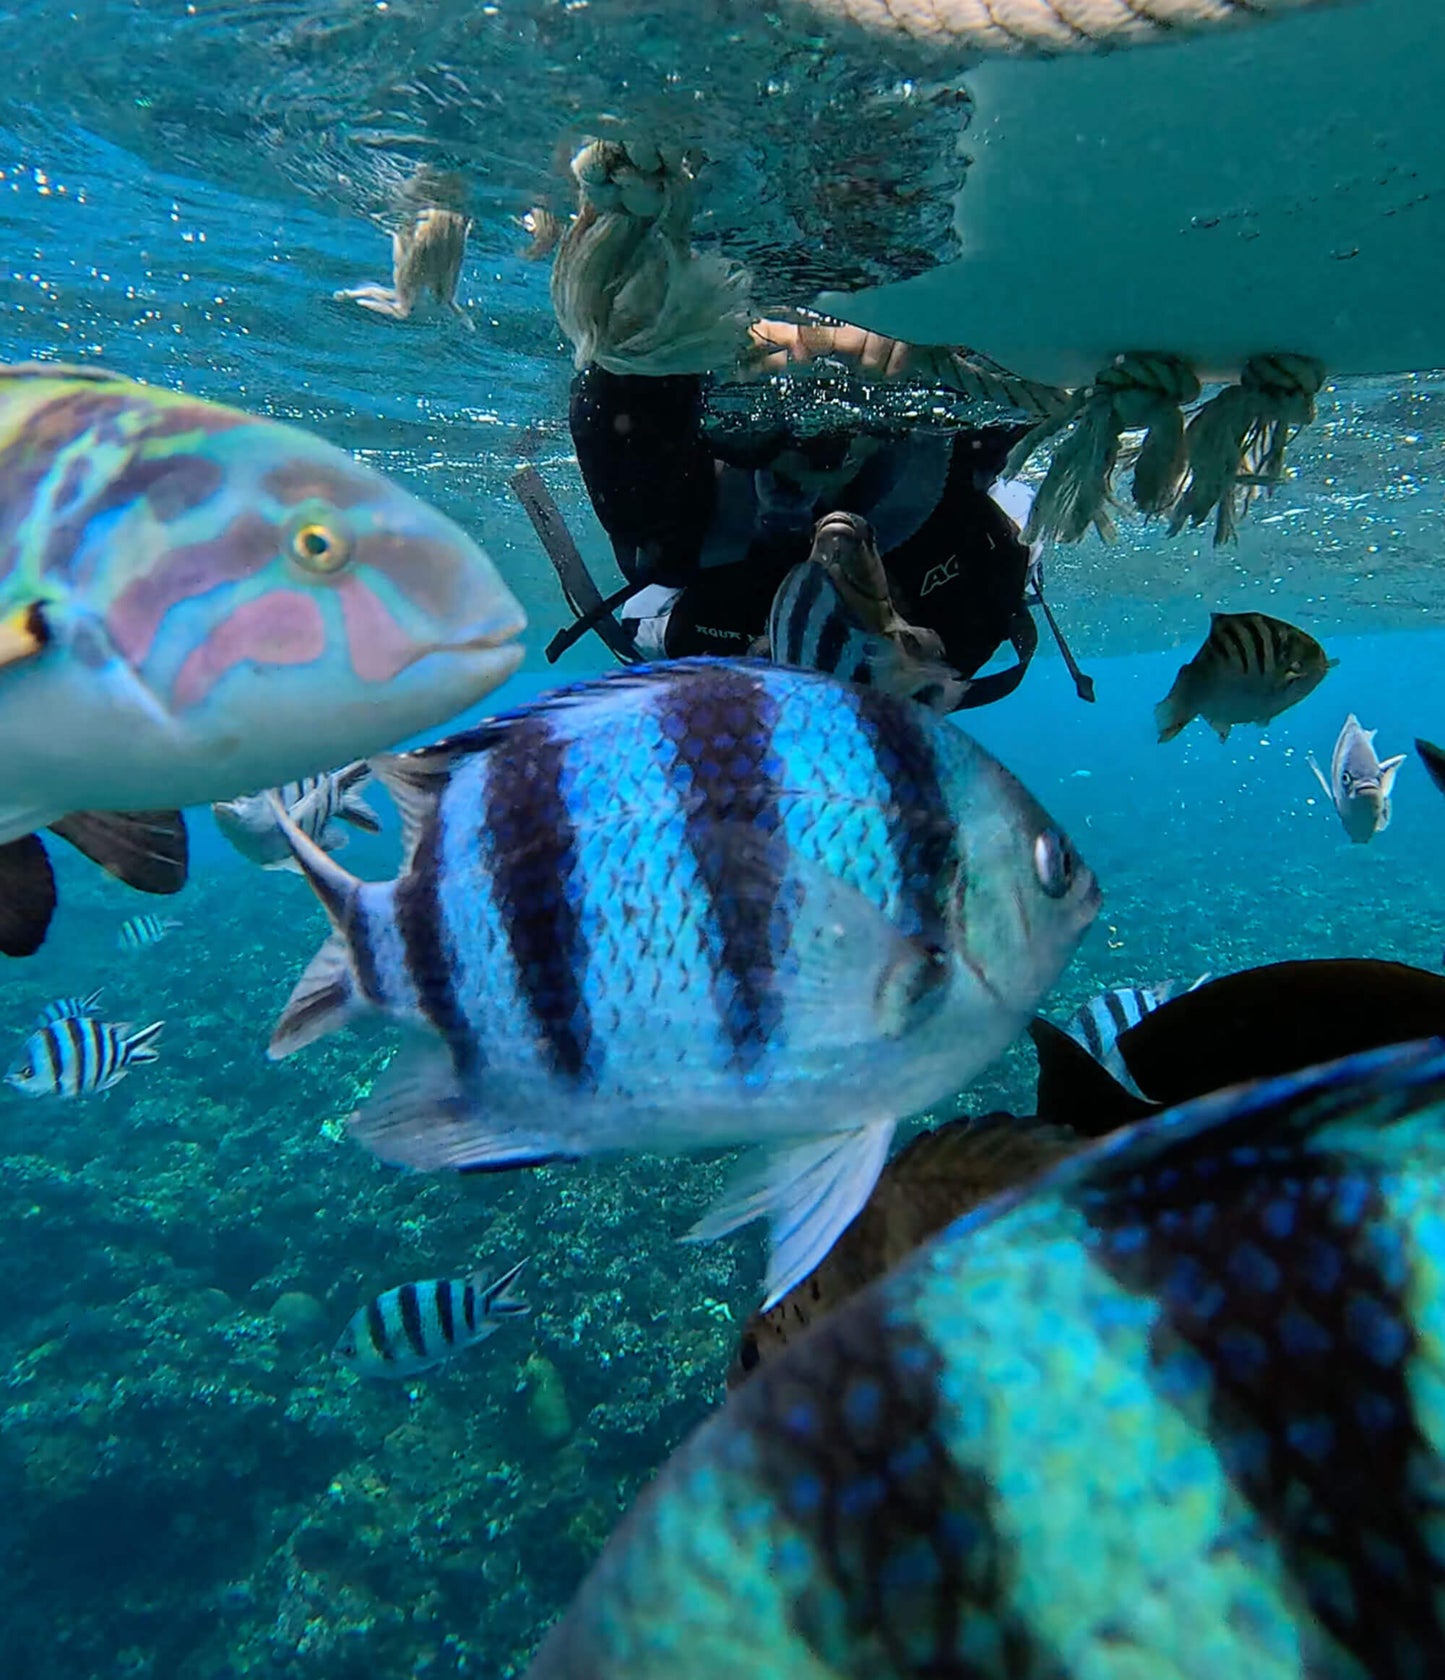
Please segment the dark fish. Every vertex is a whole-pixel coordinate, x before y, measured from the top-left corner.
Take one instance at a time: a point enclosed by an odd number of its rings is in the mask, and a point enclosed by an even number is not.
[[[419,1026],[417,1055],[398,1062],[351,1123],[354,1134],[383,1159],[417,1169],[497,1170],[608,1153],[760,1145],[754,1166],[691,1235],[706,1241],[761,1216],[771,1223],[770,1302],[809,1274],[869,1197],[898,1122],[956,1094],[1019,1035],[1099,909],[1094,876],[1026,790],[969,736],[918,705],[759,661],[696,659],[636,668],[564,689],[437,747],[371,762],[403,813],[407,856],[397,881],[363,884],[286,822],[287,837],[336,929],[297,985],[271,1039],[274,1059],[373,1011]]]
[[[1224,741],[1235,724],[1252,723],[1263,725],[1310,694],[1338,661],[1328,659],[1322,646],[1310,635],[1287,622],[1259,612],[1211,615],[1211,629],[1199,652],[1180,670],[1168,695],[1154,710],[1160,743],[1173,739],[1196,716],[1202,717]]]
[[[127,885],[151,894],[169,895],[179,891],[187,879],[189,837],[180,811],[113,812],[75,812],[50,824],[48,829]],[[32,834],[0,846],[0,954],[15,957],[32,955],[43,943],[57,903],[52,867],[40,836]]]
[[[1416,738],[1414,745],[1432,781],[1441,792],[1445,794],[1445,751],[1427,740]]]
[[[944,660],[942,643],[935,632],[907,624],[893,606],[886,573],[869,522],[851,513],[831,513],[817,523],[810,559],[792,568],[779,587],[770,612],[768,639],[771,658],[780,665],[824,672],[849,682],[920,702],[943,714],[957,709],[970,684]]]
[[[1000,1191],[1016,1186],[1079,1147],[1082,1140],[1065,1128],[1043,1125],[1008,1114],[991,1114],[978,1119],[959,1118],[918,1136],[887,1165],[867,1203],[816,1270],[772,1308],[752,1314],[745,1326],[726,1382],[730,1390],[773,1359],[815,1323],[894,1266],[950,1222]]]
[[[746,1385],[685,1444],[640,1498],[528,1672],[528,1680],[1031,1680],[1156,1680],[1422,1680],[1445,1672],[1445,1566],[1439,1544],[1445,1415],[1437,1334],[1445,1315],[1445,1045],[1436,1040],[1357,1057],[1175,1109],[1094,1146],[962,1219],[874,1287],[857,1296]]]
[[[1118,1037],[1117,1048],[1137,1089],[1156,1104],[1181,1103],[1227,1085],[1285,1074],[1332,1057],[1436,1035],[1445,1036],[1445,977],[1410,965],[1369,959],[1332,959],[1272,964],[1213,979],[1166,1003]],[[1039,1117],[1097,1136],[1148,1110],[1051,1024],[1035,1020],[1030,1030],[1040,1057]]]

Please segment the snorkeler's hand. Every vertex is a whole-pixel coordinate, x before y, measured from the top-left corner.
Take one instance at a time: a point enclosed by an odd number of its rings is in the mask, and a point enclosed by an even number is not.
[[[903,341],[845,324],[817,321],[799,323],[762,319],[753,322],[747,362],[752,372],[778,372],[793,364],[806,364],[822,357],[848,362],[863,374],[890,379],[921,370],[920,363],[929,353]]]

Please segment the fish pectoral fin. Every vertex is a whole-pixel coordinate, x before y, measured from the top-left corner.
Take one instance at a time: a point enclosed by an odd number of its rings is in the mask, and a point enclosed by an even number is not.
[[[56,890],[51,866],[44,846],[38,835],[29,834],[0,846],[0,953],[12,957],[31,956],[43,943],[56,907]]]
[[[1399,769],[1405,761],[1406,755],[1400,754],[1379,763],[1379,784],[1382,797],[1387,800],[1392,796],[1394,785]]]
[[[405,1047],[385,1070],[368,1100],[348,1120],[348,1130],[366,1149],[387,1163],[420,1171],[488,1172],[530,1167],[572,1157],[552,1139],[517,1129],[506,1115],[493,1114],[478,1094],[464,1089],[449,1053],[431,1041]],[[519,1105],[517,1112],[536,1113],[535,1107]]]
[[[375,755],[369,762],[374,775],[381,783],[397,808],[402,828],[402,874],[408,868],[422,834],[436,807],[451,771],[452,759],[446,752],[433,750],[424,756],[420,753]]]
[[[1335,800],[1334,792],[1314,758],[1311,752],[1307,757],[1307,763],[1315,775],[1328,800],[1333,804]]]
[[[688,1241],[712,1241],[764,1215],[769,1219],[770,1246],[765,1299],[759,1311],[766,1312],[812,1273],[866,1204],[884,1167],[896,1122],[887,1119],[852,1131],[769,1148],[739,1174],[730,1189],[687,1234]]]
[[[358,1009],[356,986],[348,946],[339,933],[330,934],[298,980],[272,1032],[267,1054],[271,1061],[281,1060],[312,1042],[340,1028]]]
[[[51,635],[41,602],[30,602],[18,608],[0,620],[0,668],[15,664],[38,655],[49,643]]]
[[[48,828],[114,877],[139,891],[160,895],[176,894],[186,883],[188,870],[188,836],[182,812],[171,810],[129,812],[95,811],[73,812],[50,824]]]
[[[695,842],[695,851],[705,870],[724,883],[733,910],[754,906],[759,917],[774,917],[780,905],[791,911],[787,951],[777,961],[775,979],[789,1012],[789,1046],[805,1054],[868,1041],[900,1039],[940,1003],[953,971],[945,953],[922,940],[904,934],[870,898],[817,863],[799,855],[782,839],[740,821],[716,824]],[[704,990],[697,1006],[710,1021],[715,1006]]]

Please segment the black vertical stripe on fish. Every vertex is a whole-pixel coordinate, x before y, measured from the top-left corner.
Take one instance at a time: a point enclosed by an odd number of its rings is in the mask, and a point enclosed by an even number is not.
[[[1272,668],[1278,670],[1286,668],[1290,662],[1290,637],[1288,629],[1281,621],[1265,616],[1256,621],[1269,638]]]
[[[889,840],[899,874],[905,916],[902,931],[939,950],[946,946],[948,909],[959,859],[956,827],[941,783],[928,714],[912,702],[891,698],[871,690],[859,690],[856,696],[857,708],[878,769],[889,789]]]
[[[1262,676],[1272,669],[1272,647],[1268,645],[1258,619],[1253,615],[1248,615],[1238,620],[1238,627],[1242,640],[1246,641],[1253,655],[1253,669]]]
[[[373,1298],[365,1308],[367,1332],[372,1348],[381,1359],[390,1362],[395,1357],[390,1344],[390,1340],[379,1298]]]
[[[1221,1132],[1212,1151],[1201,1159],[1198,1138],[1164,1151],[1124,1181],[1086,1186],[1077,1203],[1100,1238],[1094,1259],[1128,1291],[1157,1298],[1160,1314],[1150,1341],[1155,1386],[1213,1445],[1228,1479],[1273,1537],[1282,1565],[1319,1622],[1374,1680],[1397,1680],[1445,1671],[1445,1569],[1426,1532],[1439,1522],[1440,1500],[1424,1469],[1434,1456],[1416,1415],[1409,1381],[1419,1342],[1411,1317],[1408,1251],[1365,1167],[1350,1159],[1277,1147],[1238,1128]]]
[[[87,1075],[88,1054],[87,1049],[87,1038],[80,1021],[75,1018],[67,1018],[58,1028],[61,1041],[60,1065],[71,1072],[77,1090],[86,1090],[91,1082]]]
[[[835,592],[830,589],[830,608],[819,628],[815,647],[809,662],[815,669],[828,673],[839,672],[852,628],[843,613]],[[816,568],[822,577],[821,568]]]
[[[423,1013],[448,1043],[459,1077],[476,1071],[481,1061],[480,1049],[465,1017],[455,991],[452,956],[447,949],[439,887],[444,818],[441,811],[426,825],[406,873],[398,881],[394,895],[394,919],[402,941],[406,969],[415,989]]]
[[[540,1046],[552,1071],[577,1084],[585,1083],[591,1069],[592,1033],[583,984],[588,959],[573,879],[577,864],[576,834],[563,787],[568,742],[543,716],[520,719],[510,731],[506,747],[488,757],[482,828],[490,838],[491,882],[515,968],[518,991],[540,1036]]]
[[[352,972],[357,991],[373,1005],[381,1002],[381,984],[377,965],[373,921],[362,902],[358,902],[347,926],[347,941],[352,962]],[[329,991],[322,996],[330,998]]]
[[[448,1280],[438,1280],[435,1286],[435,1305],[443,1339],[448,1347],[455,1346],[455,1330],[452,1306],[452,1283]]]
[[[1011,1674],[1063,1674],[1064,1666],[1039,1640],[1018,1605],[1024,1567],[997,1520],[998,1493],[980,1467],[960,1462],[949,1449],[942,1417],[943,1376],[938,1355],[926,1338],[905,1321],[855,1300],[848,1311],[819,1326],[782,1361],[757,1375],[730,1404],[753,1449],[751,1474],[817,1552],[827,1579],[808,1582],[789,1608],[792,1629],[829,1663],[833,1658],[834,1593],[842,1600],[851,1642],[877,1653],[872,1670],[898,1676],[963,1679],[996,1668]],[[969,1652],[969,1638],[984,1623],[998,1643],[996,1664]]]
[[[1114,1028],[1114,1038],[1136,1023],[1128,1004],[1133,1001],[1133,994],[1125,994],[1115,991],[1105,995],[1105,1008]]]
[[[826,578],[821,567],[808,562],[794,584],[791,604],[783,625],[784,647],[773,649],[774,658],[784,663],[803,664],[808,663],[809,635],[813,615],[824,592]]]
[[[693,668],[669,683],[658,696],[658,725],[673,747],[672,777],[684,810],[686,840],[707,893],[709,917],[719,936],[713,984],[723,1030],[739,1071],[755,1069],[782,1025],[782,1000],[776,973],[778,954],[786,948],[794,912],[784,901],[785,850],[774,841],[782,824],[777,790],[769,769],[777,706],[761,682],[750,673],[719,665],[708,669]],[[758,847],[744,850],[726,837],[748,831],[758,837]]]
[[[468,1280],[465,1286],[463,1296],[463,1316],[468,1331],[473,1333],[476,1329],[476,1290],[472,1281]]]
[[[413,1352],[421,1359],[429,1355],[423,1326],[416,1283],[410,1282],[400,1287],[396,1293],[403,1333]]]

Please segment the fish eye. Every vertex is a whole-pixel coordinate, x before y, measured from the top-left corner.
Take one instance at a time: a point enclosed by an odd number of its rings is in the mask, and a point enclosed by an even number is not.
[[[334,573],[346,565],[350,558],[352,546],[349,536],[334,525],[322,519],[308,518],[294,527],[288,541],[289,553],[296,562],[307,570],[324,575]]]
[[[1037,836],[1034,845],[1034,866],[1040,886],[1048,897],[1058,900],[1067,894],[1075,878],[1077,866],[1076,856],[1069,842],[1057,830],[1046,829]]]

